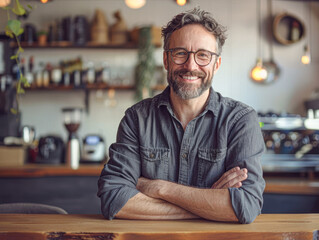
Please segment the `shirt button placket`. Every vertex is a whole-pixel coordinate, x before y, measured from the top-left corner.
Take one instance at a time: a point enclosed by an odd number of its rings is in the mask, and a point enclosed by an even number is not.
[[[180,162],[179,181],[177,181],[181,184],[185,184],[187,185],[189,180],[188,177],[188,159],[189,155],[188,153],[189,149],[190,139],[192,135],[192,123],[189,123],[185,130],[181,146],[180,153]]]

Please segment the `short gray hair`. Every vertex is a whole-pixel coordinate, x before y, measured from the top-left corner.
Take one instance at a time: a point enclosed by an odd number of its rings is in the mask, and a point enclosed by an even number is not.
[[[179,14],[174,17],[166,26],[162,28],[162,36],[164,39],[164,50],[169,50],[169,44],[170,38],[173,32],[187,25],[192,24],[199,24],[203,26],[207,30],[213,34],[216,39],[217,45],[216,49],[218,54],[220,55],[222,51],[222,46],[224,45],[226,38],[225,31],[226,33],[226,28],[220,24],[212,17],[210,13],[199,9],[198,7],[193,9]]]

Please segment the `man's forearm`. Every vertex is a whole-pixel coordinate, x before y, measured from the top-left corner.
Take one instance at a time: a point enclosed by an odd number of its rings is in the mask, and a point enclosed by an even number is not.
[[[166,181],[162,180],[144,180],[149,182],[140,185],[141,189],[138,190],[153,198],[157,198],[161,199],[178,206],[197,215],[206,219],[220,221],[232,221],[237,222],[238,220],[233,210],[228,189],[202,189],[190,187]]]
[[[188,211],[173,204],[160,199],[156,199],[148,196],[142,193],[138,193],[128,201],[122,209],[116,214],[116,218],[131,219],[158,219],[166,220],[173,219],[183,219],[200,218],[193,214]]]

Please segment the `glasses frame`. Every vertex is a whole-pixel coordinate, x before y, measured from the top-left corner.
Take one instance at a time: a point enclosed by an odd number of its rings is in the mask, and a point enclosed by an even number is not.
[[[175,48],[171,49],[165,50],[167,53],[170,52],[171,59],[174,63],[178,65],[182,65],[186,63],[189,59],[190,53],[194,53],[194,60],[196,64],[202,67],[206,66],[210,64],[213,58],[213,56],[215,56],[219,57],[219,54],[212,52],[208,50],[202,49],[200,49],[194,52],[195,51],[188,51],[184,48]],[[201,51],[205,51],[210,53],[211,55],[210,61],[206,64],[200,64],[196,61],[196,57],[195,57],[198,52],[200,52]],[[187,56],[186,60],[182,63],[177,63],[175,62],[173,57],[172,54],[173,51],[178,50],[178,49],[183,50],[186,52],[187,52]]]

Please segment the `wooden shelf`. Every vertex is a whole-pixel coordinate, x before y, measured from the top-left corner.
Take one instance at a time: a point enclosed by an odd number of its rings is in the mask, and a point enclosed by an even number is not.
[[[27,164],[20,167],[0,167],[0,178],[11,177],[15,178],[26,177],[37,177],[58,176],[99,176],[103,168],[103,164],[81,164],[79,168],[75,170],[65,165],[60,165],[38,164]]]
[[[94,84],[85,84],[80,86],[76,86],[76,87],[72,85],[67,86],[61,85],[56,85],[52,84],[47,87],[40,87],[32,86],[28,88],[24,89],[27,91],[29,90],[32,91],[60,91],[79,90],[97,90],[102,89],[100,90],[107,89],[126,90],[134,90],[135,86],[131,85],[111,85],[103,83],[98,83]]]
[[[86,49],[84,48],[91,49],[138,49],[138,44],[134,42],[130,42],[123,44],[98,44],[90,42],[84,45],[75,45],[74,46],[72,42],[55,42],[49,43],[45,45],[39,45],[37,42],[33,43],[21,42],[20,44],[22,48],[46,49],[52,48],[75,49],[79,48]],[[11,42],[10,46],[14,48],[19,46],[14,42]],[[156,45],[154,46],[158,48],[162,46],[160,45]]]

